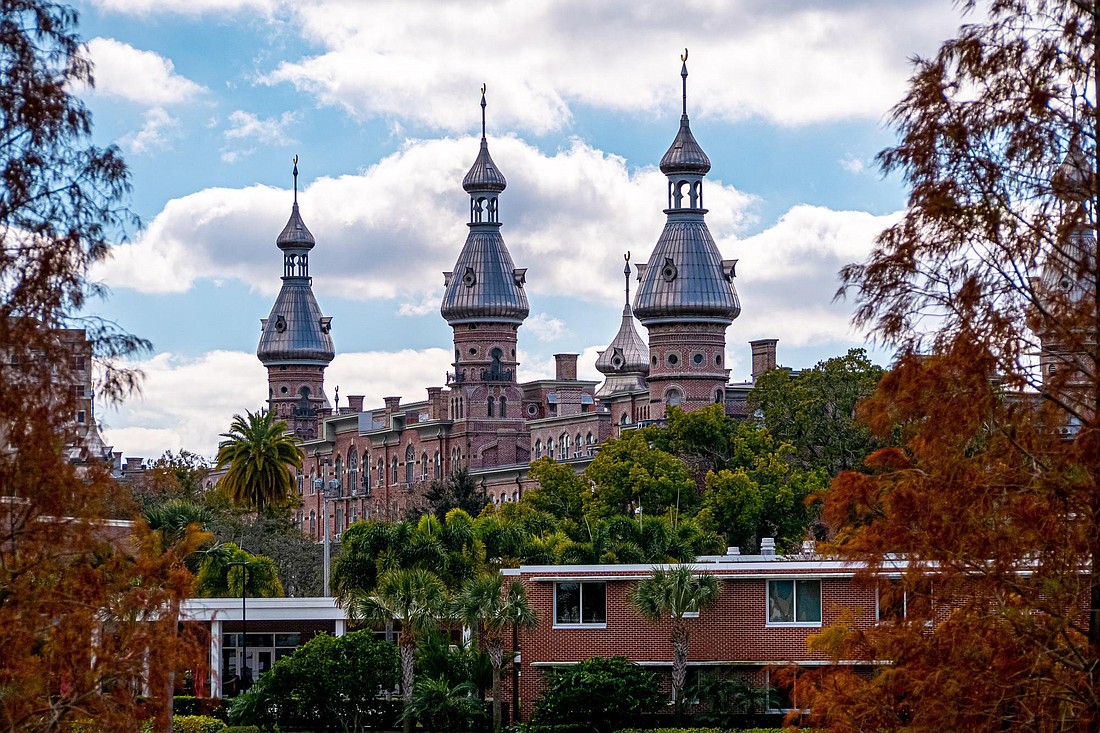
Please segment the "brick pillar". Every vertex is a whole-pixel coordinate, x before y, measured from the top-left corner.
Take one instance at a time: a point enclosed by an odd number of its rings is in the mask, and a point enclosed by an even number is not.
[[[777,364],[777,345],[778,339],[761,339],[749,342],[752,350],[752,380],[754,381],[761,375],[767,371],[776,368]]]

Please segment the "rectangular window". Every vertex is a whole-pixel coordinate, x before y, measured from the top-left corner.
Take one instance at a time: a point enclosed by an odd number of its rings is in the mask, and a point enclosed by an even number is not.
[[[606,624],[606,581],[578,582],[555,582],[555,625],[602,625]]]
[[[76,422],[83,425],[86,421],[86,412],[83,410],[78,410],[76,417]]]
[[[876,590],[876,620],[880,622],[898,622],[908,619],[924,619],[927,624],[931,622],[934,608],[932,584],[929,579],[917,579],[915,588],[907,589],[901,580],[893,579],[884,579],[879,581]]]
[[[804,625],[821,626],[821,580],[803,580],[769,580],[767,590],[767,625]]]

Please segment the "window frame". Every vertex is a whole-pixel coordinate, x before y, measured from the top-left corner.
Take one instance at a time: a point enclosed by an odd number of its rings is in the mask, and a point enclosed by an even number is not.
[[[553,583],[553,621],[552,628],[557,629],[580,628],[595,629],[603,629],[607,627],[607,581],[595,579],[558,580]],[[558,604],[559,587],[565,584],[576,584],[578,597],[578,619],[583,619],[584,597],[584,586],[589,585],[603,585],[603,608],[602,621],[559,621]]]
[[[822,626],[824,600],[822,594],[822,582],[820,577],[779,577],[766,579],[765,592],[766,597],[765,610],[766,627],[775,628],[789,628],[793,627],[812,628],[821,628]],[[818,590],[817,595],[818,604],[817,611],[817,620],[811,621],[797,621],[799,609],[798,596],[799,592],[798,588],[800,583],[808,583],[810,582],[817,583]],[[773,595],[771,589],[773,583],[791,583],[791,621],[772,620],[772,601]]]

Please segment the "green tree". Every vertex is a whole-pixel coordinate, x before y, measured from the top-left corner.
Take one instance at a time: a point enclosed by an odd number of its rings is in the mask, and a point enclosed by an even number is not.
[[[493,732],[499,733],[501,726],[501,695],[500,684],[504,660],[505,632],[522,627],[530,628],[536,626],[537,618],[529,602],[523,585],[517,580],[511,581],[505,590],[505,577],[498,572],[474,577],[466,583],[454,600],[452,606],[454,616],[467,626],[484,632],[486,646],[493,669],[492,689],[493,701]]]
[[[144,511],[171,500],[200,501],[204,491],[203,483],[210,472],[210,466],[204,458],[187,450],[181,450],[178,454],[168,451],[155,461],[152,466],[133,479],[130,485],[133,498]]]
[[[585,509],[590,515],[607,518],[641,506],[644,512],[660,515],[670,508],[684,512],[689,511],[698,501],[699,491],[682,460],[655,444],[663,436],[660,428],[643,428],[629,432],[619,439],[608,441],[585,470],[585,478],[594,483],[594,490],[584,494]]]
[[[256,554],[270,558],[277,568],[278,576],[287,596],[294,597],[314,597],[322,594],[323,579],[322,556],[323,549],[318,543],[303,535],[289,515],[271,512],[257,517],[245,516],[229,507],[220,510],[210,509],[212,517],[206,527],[219,543],[233,543],[241,547],[248,547]]]
[[[827,477],[823,469],[803,469],[790,460],[794,448],[789,444],[779,442],[765,428],[757,428],[747,423],[739,423],[732,431],[729,454],[723,463],[728,467],[707,473],[702,506],[696,518],[701,526],[724,534],[728,543],[733,546],[757,548],[761,537],[774,537],[781,546],[796,544],[805,537],[807,529],[817,517],[817,507],[813,500],[824,492],[827,486]]]
[[[630,595],[631,603],[643,617],[653,623],[659,623],[671,618],[671,638],[673,654],[672,681],[678,719],[682,718],[683,710],[684,687],[686,682],[689,645],[689,632],[685,614],[700,611],[713,605],[717,600],[719,592],[719,583],[712,575],[697,575],[691,566],[681,565],[668,570],[654,569],[651,575],[637,584]]]
[[[415,657],[418,640],[437,626],[438,622],[447,612],[448,598],[446,586],[433,572],[421,569],[396,569],[388,572],[381,577],[373,594],[356,589],[344,603],[351,618],[383,620],[387,621],[400,620],[402,628],[399,641],[402,691],[406,712],[410,709],[413,690]],[[407,714],[404,719],[405,733],[412,733],[413,717]]]
[[[195,585],[195,594],[201,597],[240,597],[244,595],[261,598],[282,597],[284,593],[275,564],[270,558],[249,553],[231,543],[212,548],[203,553]],[[249,563],[245,567],[234,563]]]
[[[529,728],[538,733],[542,731],[558,733],[610,733],[630,719],[657,709],[663,702],[656,675],[622,657],[601,658],[593,657],[575,665],[554,670],[547,684],[536,701]]]
[[[583,512],[583,496],[589,488],[585,480],[569,466],[558,464],[548,457],[542,457],[531,463],[529,469],[529,477],[536,482],[538,488],[524,493],[522,501],[538,511],[545,512],[559,519],[580,520]]]
[[[321,727],[336,724],[347,733],[366,730],[380,693],[393,687],[398,677],[398,658],[393,645],[375,639],[370,631],[355,631],[342,636],[319,634],[300,646],[291,654],[279,659],[233,707],[230,718],[234,725],[268,725]]]
[[[239,506],[255,508],[262,515],[266,507],[285,503],[295,487],[295,475],[291,469],[301,469],[303,457],[294,437],[289,431],[286,423],[277,420],[273,412],[269,410],[255,413],[247,412],[245,416],[235,415],[228,432],[221,435],[226,439],[219,443],[216,470],[228,469],[221,481],[230,497]]]
[[[434,514],[440,521],[444,520],[448,513],[455,508],[460,509],[470,515],[475,516],[486,506],[487,499],[484,489],[471,477],[468,470],[463,467],[454,471],[442,479],[433,480],[424,495],[428,513]]]
[[[864,459],[883,444],[856,416],[857,405],[872,393],[883,375],[883,369],[870,361],[863,349],[850,349],[847,354],[821,361],[811,369],[794,374],[786,369],[770,370],[758,378],[748,398],[749,407],[758,414],[762,423],[776,439],[794,447],[792,461],[803,470],[824,469],[830,477],[844,470],[857,470],[862,467]]]

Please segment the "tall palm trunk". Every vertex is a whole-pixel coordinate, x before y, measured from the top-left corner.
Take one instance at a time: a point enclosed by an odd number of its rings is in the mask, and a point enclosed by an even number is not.
[[[676,713],[678,723],[682,720],[684,704],[683,698],[687,672],[688,646],[689,635],[683,619],[675,619],[671,635],[673,650],[673,658],[672,679],[676,704]]]
[[[402,692],[404,712],[404,733],[413,733],[414,723],[411,713],[411,699],[413,691],[414,677],[415,643],[408,636],[408,630],[403,630],[400,646],[400,658],[402,678]]]
[[[498,635],[494,635],[487,641],[488,652],[493,671],[492,686],[493,700],[492,704],[493,724],[493,733],[499,733],[502,725],[501,695],[500,684],[504,650],[503,639]]]

